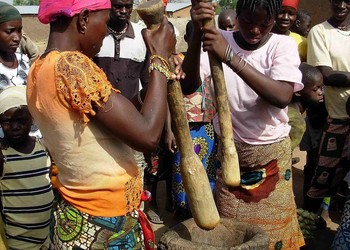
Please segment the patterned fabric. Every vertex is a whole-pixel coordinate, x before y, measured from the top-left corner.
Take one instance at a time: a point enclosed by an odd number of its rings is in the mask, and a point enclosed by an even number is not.
[[[18,67],[14,69],[10,68],[9,68],[1,63],[0,64],[0,91],[10,86],[26,85],[27,81],[28,71],[29,73],[30,64],[29,60],[27,56],[21,53],[15,53],[18,63]]]
[[[334,239],[331,250],[346,250],[350,249],[350,201],[349,196],[344,207],[342,216],[341,221]]]
[[[283,141],[267,145],[252,145],[236,142],[236,148],[238,153],[241,172],[241,186],[234,188],[228,188],[223,182],[220,169],[218,172],[218,178],[215,189],[215,198],[218,209],[221,216],[226,217],[236,218],[241,221],[258,225],[267,232],[270,238],[269,249],[297,249],[304,245],[304,241],[297,218],[296,207],[292,187],[290,141],[288,138]]]
[[[54,208],[54,213],[51,231],[51,239],[52,243],[51,247],[54,249],[105,249],[117,250],[132,249],[154,249],[154,239],[146,239],[146,241],[149,245],[149,247],[145,247],[145,241],[143,231],[145,227],[140,224],[139,216],[140,217],[139,211],[135,211],[129,215],[113,217],[99,217],[91,216],[78,210],[64,201],[65,200],[59,198]]]
[[[321,198],[336,195],[339,187],[350,168],[350,120],[345,120],[329,119],[329,123],[322,137],[320,147],[319,159],[314,178],[313,177],[312,185],[307,195],[313,198]]]
[[[106,102],[111,93],[111,88],[105,74],[95,74],[93,73],[99,70],[98,66],[95,64],[84,55],[80,53],[63,52],[55,67],[57,88],[61,93],[63,97],[62,101],[66,103],[66,105],[71,107],[79,112],[83,119],[83,123],[87,123],[89,121],[88,114],[94,116],[95,112],[92,108],[93,103],[101,107]],[[79,67],[75,66],[79,64]],[[118,92],[120,91],[114,90]]]
[[[1,202],[2,208],[1,213],[5,228],[7,243],[10,249],[17,249],[36,250],[42,247],[44,248],[49,246],[49,228],[53,196],[51,184],[49,176],[51,161],[49,156],[43,145],[37,140],[35,146],[31,153],[25,154],[19,152],[11,148],[2,151],[4,158],[3,174],[0,181],[1,193]]]
[[[190,132],[194,146],[194,150],[199,157],[203,164],[203,165],[207,172],[211,188],[213,189],[215,185],[216,176],[215,159],[217,146],[213,127],[211,123],[204,123],[197,126],[191,127]],[[175,205],[175,206],[189,210],[188,200],[184,189],[180,172],[180,153],[176,152],[173,159],[173,177],[172,186],[173,184],[172,193]]]
[[[185,107],[187,114],[187,120],[190,122],[211,122],[214,117],[216,110],[214,106],[214,100],[211,94],[210,90],[211,78],[210,76],[206,76],[203,80],[202,85],[193,93],[189,95],[184,95]]]

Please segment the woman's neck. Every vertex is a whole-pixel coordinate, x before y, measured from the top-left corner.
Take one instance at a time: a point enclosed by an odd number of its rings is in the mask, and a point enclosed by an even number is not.
[[[290,30],[282,31],[275,26],[277,25],[275,25],[272,30],[271,32],[276,34],[285,35],[289,36],[290,32]]]
[[[117,32],[124,32],[124,34],[128,26],[128,22],[127,21],[125,22],[116,22],[111,20],[108,24],[108,26],[112,31]]]
[[[0,53],[0,62],[4,65],[9,68],[17,68],[18,66],[18,62],[15,53],[1,52]]]
[[[270,39],[271,35],[271,33],[267,34],[259,43],[255,44],[250,44],[246,42],[238,30],[237,32],[233,32],[233,35],[234,39],[239,46],[240,47],[245,50],[252,51],[257,49],[261,47]]]

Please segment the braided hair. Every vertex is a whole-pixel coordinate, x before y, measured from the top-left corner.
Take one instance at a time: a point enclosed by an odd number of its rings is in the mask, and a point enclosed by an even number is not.
[[[269,19],[270,18],[274,17],[280,10],[282,2],[282,0],[238,0],[236,7],[237,18],[243,10],[248,9],[252,12],[254,12],[257,7],[259,7],[266,8]]]

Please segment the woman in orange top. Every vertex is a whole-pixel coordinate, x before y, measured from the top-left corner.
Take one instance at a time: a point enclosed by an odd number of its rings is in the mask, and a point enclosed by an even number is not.
[[[110,0],[77,1],[73,0],[41,0],[39,10],[39,20],[43,23],[50,23],[50,31],[48,45],[46,51],[33,65],[29,74],[27,96],[29,109],[41,130],[46,144],[59,170],[55,185],[58,191],[58,200],[54,210],[52,248],[115,249],[153,249],[153,239],[149,224],[145,223],[145,216],[138,210],[142,189],[139,171],[133,157],[133,149],[140,151],[154,150],[158,143],[164,123],[166,111],[166,82],[172,75],[169,71],[167,58],[174,52],[176,39],[172,29],[165,17],[158,31],[144,30],[143,35],[149,52],[152,56],[150,71],[150,82],[140,112],[134,105],[111,86],[102,70],[90,60],[99,50],[106,32],[110,8]],[[144,233],[145,242],[141,241]]]

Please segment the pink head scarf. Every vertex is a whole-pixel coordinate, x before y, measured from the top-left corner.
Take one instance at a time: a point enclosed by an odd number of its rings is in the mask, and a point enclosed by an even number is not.
[[[40,1],[38,17],[43,24],[47,24],[51,22],[56,20],[60,16],[64,16],[71,17],[79,13],[85,8],[91,11],[107,9],[111,8],[111,0],[42,0]]]

